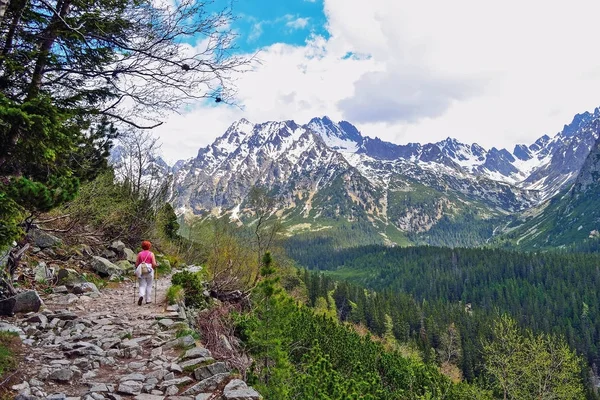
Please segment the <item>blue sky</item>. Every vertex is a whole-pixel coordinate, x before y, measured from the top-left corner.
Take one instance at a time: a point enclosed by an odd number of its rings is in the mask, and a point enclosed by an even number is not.
[[[310,1],[306,0],[238,0],[233,3],[233,12],[238,17],[231,27],[240,35],[237,44],[240,52],[247,53],[253,52],[276,43],[284,43],[292,45],[304,45],[309,37],[314,34],[328,38],[323,0]]]

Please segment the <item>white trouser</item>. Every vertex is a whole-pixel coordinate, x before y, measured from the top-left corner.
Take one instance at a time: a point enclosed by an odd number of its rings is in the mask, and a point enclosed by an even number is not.
[[[150,272],[152,273],[146,275],[142,275],[138,280],[139,286],[139,296],[144,298],[147,303],[151,300],[151,293],[153,281],[154,272]]]

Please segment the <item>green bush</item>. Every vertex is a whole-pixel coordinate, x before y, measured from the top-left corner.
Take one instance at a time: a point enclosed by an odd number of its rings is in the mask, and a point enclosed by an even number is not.
[[[17,358],[14,352],[19,346],[20,340],[18,334],[11,332],[0,332],[0,378],[4,377],[7,372],[12,371],[17,367]]]
[[[171,285],[167,291],[166,296],[169,305],[170,304],[176,304],[184,300],[185,298],[184,290],[182,286],[178,285]]]
[[[186,306],[199,308],[206,304],[205,299],[203,294],[204,288],[201,275],[198,273],[192,273],[188,271],[182,271],[173,275],[171,279],[173,285],[177,285],[182,287],[184,291],[185,303]]]

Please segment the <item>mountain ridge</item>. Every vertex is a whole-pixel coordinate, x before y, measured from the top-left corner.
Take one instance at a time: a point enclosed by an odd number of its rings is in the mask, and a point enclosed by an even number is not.
[[[294,231],[301,225],[311,232],[360,221],[386,240],[389,233],[401,238],[390,242],[404,242],[407,235],[419,235],[414,240],[427,242],[430,232],[435,232],[439,223],[443,222],[446,230],[458,221],[467,221],[474,231],[487,232],[469,242],[486,241],[501,226],[509,222],[517,215],[539,206],[574,183],[590,150],[599,137],[600,109],[596,108],[593,113],[578,114],[553,137],[543,135],[530,145],[517,144],[512,151],[492,147],[489,151],[476,143],[466,144],[450,137],[435,143],[400,145],[363,135],[354,125],[346,121],[335,122],[326,116],[312,118],[307,124],[301,125],[292,120],[255,123],[242,119],[236,121],[210,145],[199,149],[197,156],[185,161],[178,161],[171,171],[174,175],[170,200],[180,214],[225,215],[238,222],[250,221],[252,211],[247,206],[247,194],[252,186],[263,186],[277,199],[277,207],[273,211]],[[462,245],[451,240],[448,245]]]

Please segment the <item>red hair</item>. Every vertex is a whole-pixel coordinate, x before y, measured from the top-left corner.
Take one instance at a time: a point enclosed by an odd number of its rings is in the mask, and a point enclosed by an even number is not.
[[[141,246],[143,250],[149,250],[151,247],[151,242],[149,241],[142,241],[142,242]]]

